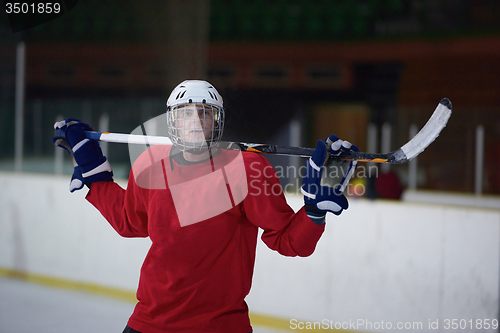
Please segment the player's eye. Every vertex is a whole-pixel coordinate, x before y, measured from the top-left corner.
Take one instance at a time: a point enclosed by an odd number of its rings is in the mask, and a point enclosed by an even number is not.
[[[204,118],[206,119],[208,118],[212,118],[212,113],[210,109],[204,108],[200,108],[198,111],[199,115]]]

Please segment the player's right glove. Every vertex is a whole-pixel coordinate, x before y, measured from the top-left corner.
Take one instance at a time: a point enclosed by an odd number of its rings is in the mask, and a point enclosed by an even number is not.
[[[357,147],[346,141],[341,140],[334,135],[330,135],[325,141],[318,141],[316,148],[311,157],[306,164],[306,173],[303,179],[301,191],[304,195],[305,207],[306,213],[313,222],[322,225],[325,221],[326,212],[331,212],[336,215],[340,215],[342,211],[348,208],[348,202],[343,192],[355,170],[357,162],[342,162],[333,164],[329,159],[330,155],[337,155],[343,150],[349,150],[360,151]]]
[[[68,118],[53,125],[56,130],[56,134],[52,139],[52,143],[67,150],[73,158],[74,172],[70,184],[70,192],[81,189],[86,183],[89,187],[91,183],[101,181],[113,181],[113,175],[111,167],[107,159],[103,154],[98,142],[86,138],[85,131],[93,131],[89,125],[74,118]]]

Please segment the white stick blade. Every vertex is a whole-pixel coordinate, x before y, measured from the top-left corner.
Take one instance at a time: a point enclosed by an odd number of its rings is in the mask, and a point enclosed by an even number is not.
[[[408,160],[410,160],[418,155],[438,137],[441,131],[446,125],[452,113],[452,105],[448,98],[443,98],[428,121],[422,129],[408,142],[400,149],[406,156]]]

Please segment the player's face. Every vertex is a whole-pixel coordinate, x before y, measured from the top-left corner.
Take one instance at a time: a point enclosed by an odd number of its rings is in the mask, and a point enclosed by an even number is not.
[[[175,114],[174,118],[175,120],[175,125],[178,134],[183,142],[197,143],[201,143],[211,139],[215,122],[214,115],[215,110],[210,106],[203,104],[195,104],[194,103],[181,106],[174,110]]]

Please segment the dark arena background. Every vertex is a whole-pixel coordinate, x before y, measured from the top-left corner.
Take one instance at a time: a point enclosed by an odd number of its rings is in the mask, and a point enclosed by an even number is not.
[[[28,332],[8,326],[28,308],[19,295],[44,295],[39,285],[89,291],[102,297],[125,300],[125,316],[116,313],[117,322],[125,324],[135,297],[133,293],[141,260],[149,244],[122,245],[107,228],[96,239],[90,230],[105,224],[84,200],[84,194],[69,194],[66,188],[74,169],[68,156],[56,151],[51,141],[54,122],[69,117],[79,118],[99,131],[130,134],[137,126],[165,113],[165,102],[173,88],[186,78],[210,81],[223,97],[227,116],[222,140],[308,147],[332,133],[357,145],[362,151],[386,153],[400,148],[423,127],[443,97],[453,102],[453,115],[437,139],[417,158],[406,164],[361,164],[348,190],[351,207],[338,221],[328,221],[326,238],[309,262],[281,259],[259,252],[253,291],[249,302],[256,333],[294,331],[309,324],[319,332],[323,327],[365,332],[392,332],[400,322],[404,332],[438,332],[457,324],[455,332],[498,332],[500,249],[500,1],[496,0],[147,0],[82,0],[65,2],[64,13],[24,29],[9,18],[7,0],[0,15],[0,210],[0,290],[18,301],[16,306],[0,305],[0,332]],[[294,209],[302,206],[300,169],[307,159],[287,156],[268,156]],[[132,165],[127,144],[100,143],[118,180],[125,186]],[[85,308],[100,301],[60,295],[68,303]],[[64,221],[55,211],[77,216],[75,221]],[[343,323],[364,320],[355,329]],[[394,327],[381,326],[384,320]],[[54,327],[43,332],[59,332]]]

